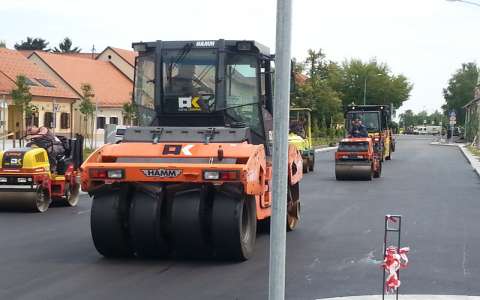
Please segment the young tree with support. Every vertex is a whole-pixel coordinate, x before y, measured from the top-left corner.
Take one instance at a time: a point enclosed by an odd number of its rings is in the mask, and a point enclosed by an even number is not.
[[[11,94],[14,105],[16,111],[20,112],[22,119],[20,122],[19,132],[15,132],[15,134],[19,134],[19,137],[22,137],[24,135],[25,121],[25,116],[31,116],[35,108],[31,103],[32,99],[32,95],[30,92],[30,88],[27,83],[27,79],[24,75],[20,75],[16,77],[16,88],[12,90]],[[14,123],[18,122],[14,119]]]
[[[123,104],[123,115],[125,119],[125,125],[133,126],[135,122],[137,112],[137,108],[134,102],[133,101],[132,94],[129,102]]]
[[[80,97],[81,101],[79,109],[82,114],[83,114],[84,118],[85,126],[86,130],[85,133],[88,138],[88,120],[90,120],[90,127],[91,133],[90,144],[90,148],[93,148],[94,128],[94,121],[93,114],[94,116],[95,107],[92,101],[93,97],[95,96],[94,91],[91,85],[87,83],[83,83],[81,86],[81,90],[82,92]]]

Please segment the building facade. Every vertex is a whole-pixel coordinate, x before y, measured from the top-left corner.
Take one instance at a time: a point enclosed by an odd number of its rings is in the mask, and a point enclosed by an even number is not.
[[[74,131],[83,134],[87,134],[94,131],[98,138],[102,137],[107,124],[123,125],[123,107],[124,103],[131,101],[131,96],[133,89],[133,80],[135,53],[131,51],[108,47],[94,59],[87,56],[83,57],[34,51],[28,58],[53,77],[62,82],[69,87],[71,91],[81,98],[82,94],[81,88],[83,84],[89,84],[93,89],[94,96],[92,100],[96,108],[93,121],[87,118],[80,113],[80,105],[81,101],[77,101],[73,108],[74,112],[75,124]],[[129,63],[133,61],[133,65]]]
[[[72,135],[74,106],[78,99],[77,95],[69,90],[69,88],[40,68],[36,64],[29,60],[18,51],[6,49],[0,49],[0,113],[1,135],[11,134],[10,139],[13,135],[18,138],[24,135],[26,127],[30,125],[45,126],[52,128],[57,134],[66,135]],[[26,115],[20,108],[16,106],[12,97],[12,90],[16,89],[16,80],[19,75],[24,76],[33,98],[31,102],[35,112],[31,115]]]
[[[103,135],[103,130],[107,124],[115,124],[122,125],[124,121],[123,105],[132,99],[135,59],[137,55],[132,51],[112,47],[108,47],[99,54],[89,53],[64,53],[60,54],[41,51],[20,51],[5,49],[0,49],[0,125],[0,133],[7,132],[16,132],[17,137],[21,135],[20,130],[22,122],[25,128],[27,123],[52,128],[56,134],[69,135],[76,133],[86,134],[94,131],[100,139]],[[23,75],[27,77],[35,112],[33,116],[26,116],[14,106],[11,96],[11,91],[16,87],[15,80],[18,75]],[[84,83],[92,86],[94,95],[92,101],[96,108],[93,119],[84,117],[80,111],[82,92],[81,88]]]
[[[475,142],[478,148],[480,145],[480,83],[475,90],[475,95],[474,99],[464,106],[465,111],[466,109],[465,124],[465,137],[468,142]]]

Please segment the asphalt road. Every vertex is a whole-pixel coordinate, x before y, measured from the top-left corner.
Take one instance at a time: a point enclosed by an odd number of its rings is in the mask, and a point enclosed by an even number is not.
[[[404,216],[403,242],[412,248],[410,267],[402,272],[402,292],[409,294],[447,294],[480,295],[480,229],[480,180],[472,171],[457,148],[429,146],[429,139],[401,137],[392,161],[385,163],[382,178],[369,182],[337,182],[334,178],[333,151],[318,155],[315,173],[307,175],[302,183],[302,220],[297,230],[287,235],[287,299],[313,299],[340,296],[376,294],[381,293],[381,272],[379,266],[383,234],[383,215],[396,212]],[[89,226],[90,200],[84,196],[77,208],[52,208],[44,214],[12,213],[0,213],[0,299],[267,299],[269,235],[258,236],[255,257],[244,263],[220,263],[216,261],[187,261],[108,260],[101,257],[93,247]]]

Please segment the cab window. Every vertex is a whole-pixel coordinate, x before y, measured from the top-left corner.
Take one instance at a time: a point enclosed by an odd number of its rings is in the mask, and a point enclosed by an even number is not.
[[[259,113],[260,101],[259,93],[260,91],[258,79],[258,62],[256,56],[241,54],[229,54],[227,58],[225,77],[226,79],[226,113],[231,121],[244,123],[254,132],[263,136],[263,129]]]

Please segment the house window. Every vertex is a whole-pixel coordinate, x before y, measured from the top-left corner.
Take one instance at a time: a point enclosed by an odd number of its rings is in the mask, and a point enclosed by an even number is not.
[[[37,86],[39,85],[30,79],[31,78],[25,77],[25,78],[25,83],[30,86]]]
[[[110,117],[110,121],[109,124],[119,125],[118,124],[118,118],[116,117]]]
[[[28,116],[26,118],[26,125],[29,126],[34,126],[38,127],[39,125],[39,116],[37,112],[35,112]]]
[[[106,123],[105,117],[97,117],[97,124],[96,122],[97,127],[95,128],[100,129],[104,129],[105,127],[105,121]]]
[[[53,128],[53,113],[51,112],[45,112],[44,117],[44,122],[43,126],[47,127],[48,128]]]
[[[61,113],[61,129],[69,129],[70,127],[70,114],[68,113]]]
[[[39,83],[45,87],[49,87],[53,88],[56,86],[54,85],[48,81],[49,80],[43,79],[35,78]]]

